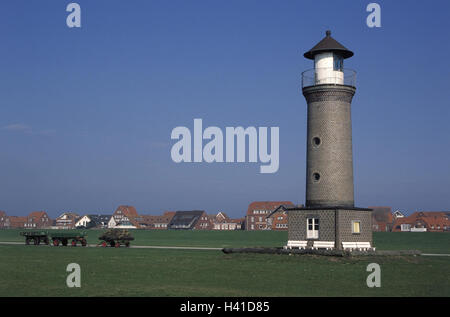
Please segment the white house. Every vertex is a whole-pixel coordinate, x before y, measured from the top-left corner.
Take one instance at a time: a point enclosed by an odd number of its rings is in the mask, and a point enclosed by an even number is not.
[[[94,228],[106,228],[111,217],[110,215],[84,215],[76,222],[75,227]]]
[[[109,228],[128,229],[135,229],[138,228],[129,221],[122,221],[120,222],[115,219],[113,215],[108,222],[107,227]]]

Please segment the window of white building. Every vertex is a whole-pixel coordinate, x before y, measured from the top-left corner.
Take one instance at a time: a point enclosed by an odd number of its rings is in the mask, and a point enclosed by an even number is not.
[[[353,221],[352,222],[352,233],[355,234],[360,234],[360,221],[356,220],[355,220]]]

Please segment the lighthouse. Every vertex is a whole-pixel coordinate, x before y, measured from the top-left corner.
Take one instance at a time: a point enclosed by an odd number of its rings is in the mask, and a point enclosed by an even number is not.
[[[305,58],[313,61],[314,67],[302,73],[302,92],[307,104],[307,132],[306,189],[305,206],[301,208],[288,208],[288,244],[301,245],[301,247],[335,249],[357,248],[357,244],[366,248],[372,248],[372,238],[371,209],[355,207],[354,200],[352,137],[351,105],[352,99],[356,91],[356,72],[344,67],[344,61],[355,54],[341,44],[331,36],[331,31],[326,31],[324,38],[304,54]]]
[[[355,83],[356,73],[352,70],[343,68],[344,60],[351,57],[353,53],[331,37],[331,31],[326,31],[326,36],[315,46],[304,54],[305,58],[314,60],[314,68],[302,73],[302,91],[307,103],[307,157],[306,206],[341,206],[354,207],[354,202],[352,146],[351,111],[351,101],[356,90]]]

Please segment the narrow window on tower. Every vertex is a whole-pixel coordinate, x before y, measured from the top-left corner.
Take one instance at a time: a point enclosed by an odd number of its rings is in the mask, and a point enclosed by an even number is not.
[[[343,57],[339,55],[335,54],[333,54],[333,60],[334,68],[333,66],[334,71],[343,71]]]

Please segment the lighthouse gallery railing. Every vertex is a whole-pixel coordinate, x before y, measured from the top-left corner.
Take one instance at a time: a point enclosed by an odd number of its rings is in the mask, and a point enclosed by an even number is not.
[[[356,87],[356,71],[349,69],[344,68],[342,71],[336,71],[332,68],[314,68],[302,72],[302,88],[306,87],[326,84],[343,85],[349,86]]]

